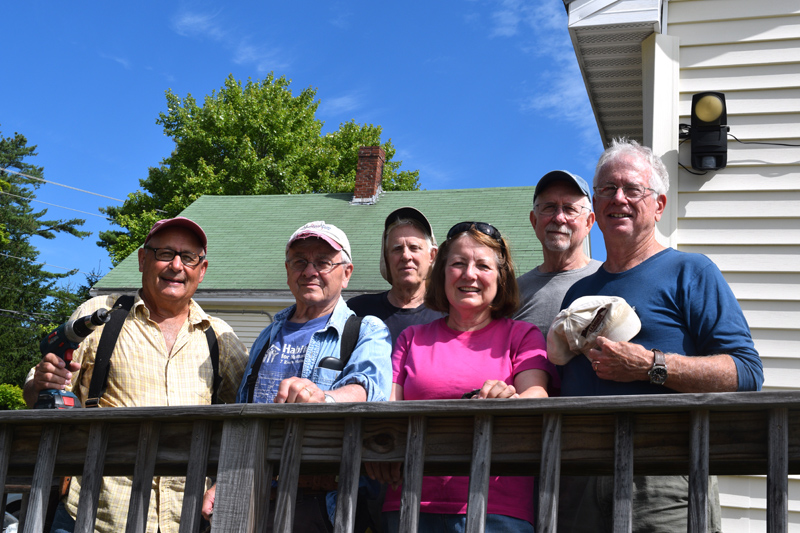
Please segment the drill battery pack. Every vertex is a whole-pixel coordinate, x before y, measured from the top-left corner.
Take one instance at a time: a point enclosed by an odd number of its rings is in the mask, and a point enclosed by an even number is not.
[[[80,408],[81,405],[77,398],[73,393],[66,391],[62,391],[51,389],[40,391],[37,401],[34,406],[34,409],[65,409]]]

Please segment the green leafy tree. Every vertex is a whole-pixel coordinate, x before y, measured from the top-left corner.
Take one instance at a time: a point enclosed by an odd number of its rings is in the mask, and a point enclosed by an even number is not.
[[[23,398],[23,394],[22,390],[19,386],[10,384],[0,384],[0,410],[17,410],[26,408],[26,404]]]
[[[46,220],[46,210],[34,211],[30,204],[40,183],[3,170],[7,168],[41,179],[44,169],[24,161],[36,155],[36,146],[28,146],[26,138],[17,132],[13,137],[0,137],[0,214],[6,236],[0,243],[0,382],[22,385],[27,372],[40,358],[38,344],[44,333],[67,318],[77,298],[70,290],[59,287],[58,283],[69,274],[55,274],[45,271],[38,262],[38,252],[30,240],[35,236],[52,239],[59,233],[66,233],[79,237],[90,235],[77,228],[85,222],[81,219],[61,220]]]
[[[263,80],[242,83],[229,76],[220,90],[206,97],[201,108],[190,94],[182,98],[167,90],[167,111],[160,113],[157,122],[175,142],[175,150],[156,167],[151,167],[147,178],[140,181],[142,189],[129,195],[121,207],[108,207],[102,210],[124,229],[101,232],[98,244],[108,250],[112,263],[116,265],[142,244],[152,224],[159,219],[175,216],[202,195],[258,195],[346,192],[354,189],[358,149],[362,146],[381,146],[387,154],[382,185],[385,191],[418,189],[418,171],[400,171],[401,162],[392,160],[396,151],[390,140],[381,144],[381,126],[342,123],[337,131],[322,135],[323,123],[314,117],[320,101],[315,100],[316,91],[308,87],[293,97],[287,78],[270,75]]]

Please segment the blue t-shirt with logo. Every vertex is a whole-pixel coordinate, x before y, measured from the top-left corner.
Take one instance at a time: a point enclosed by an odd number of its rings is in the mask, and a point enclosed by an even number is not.
[[[330,318],[330,314],[302,323],[285,322],[275,340],[264,355],[264,359],[260,368],[254,390],[253,403],[272,403],[279,389],[280,383],[287,378],[301,375],[305,355],[312,335],[324,327]]]

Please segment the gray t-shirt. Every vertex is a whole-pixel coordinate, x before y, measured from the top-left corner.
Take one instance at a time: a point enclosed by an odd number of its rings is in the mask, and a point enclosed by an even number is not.
[[[594,273],[599,269],[602,263],[592,259],[585,267],[561,272],[544,273],[539,271],[538,267],[517,278],[520,296],[520,308],[511,318],[529,322],[537,326],[546,338],[551,323],[561,309],[562,301],[568,289],[578,280]]]

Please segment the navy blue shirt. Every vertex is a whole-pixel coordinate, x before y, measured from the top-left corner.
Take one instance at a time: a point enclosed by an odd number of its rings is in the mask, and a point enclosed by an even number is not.
[[[749,327],[738,302],[716,265],[704,255],[681,252],[667,248],[627,271],[619,273],[610,273],[601,267],[597,272],[578,281],[567,291],[561,308],[566,308],[577,298],[588,295],[605,295],[622,297],[634,308],[641,321],[642,327],[640,333],[630,341],[651,349],[691,356],[730,355],[736,364],[740,391],[760,390],[764,380],[762,363],[752,340]],[[563,396],[621,395],[676,392],[667,387],[643,381],[626,383],[603,380],[597,377],[587,357],[575,357],[562,367],[558,367],[561,374]]]

